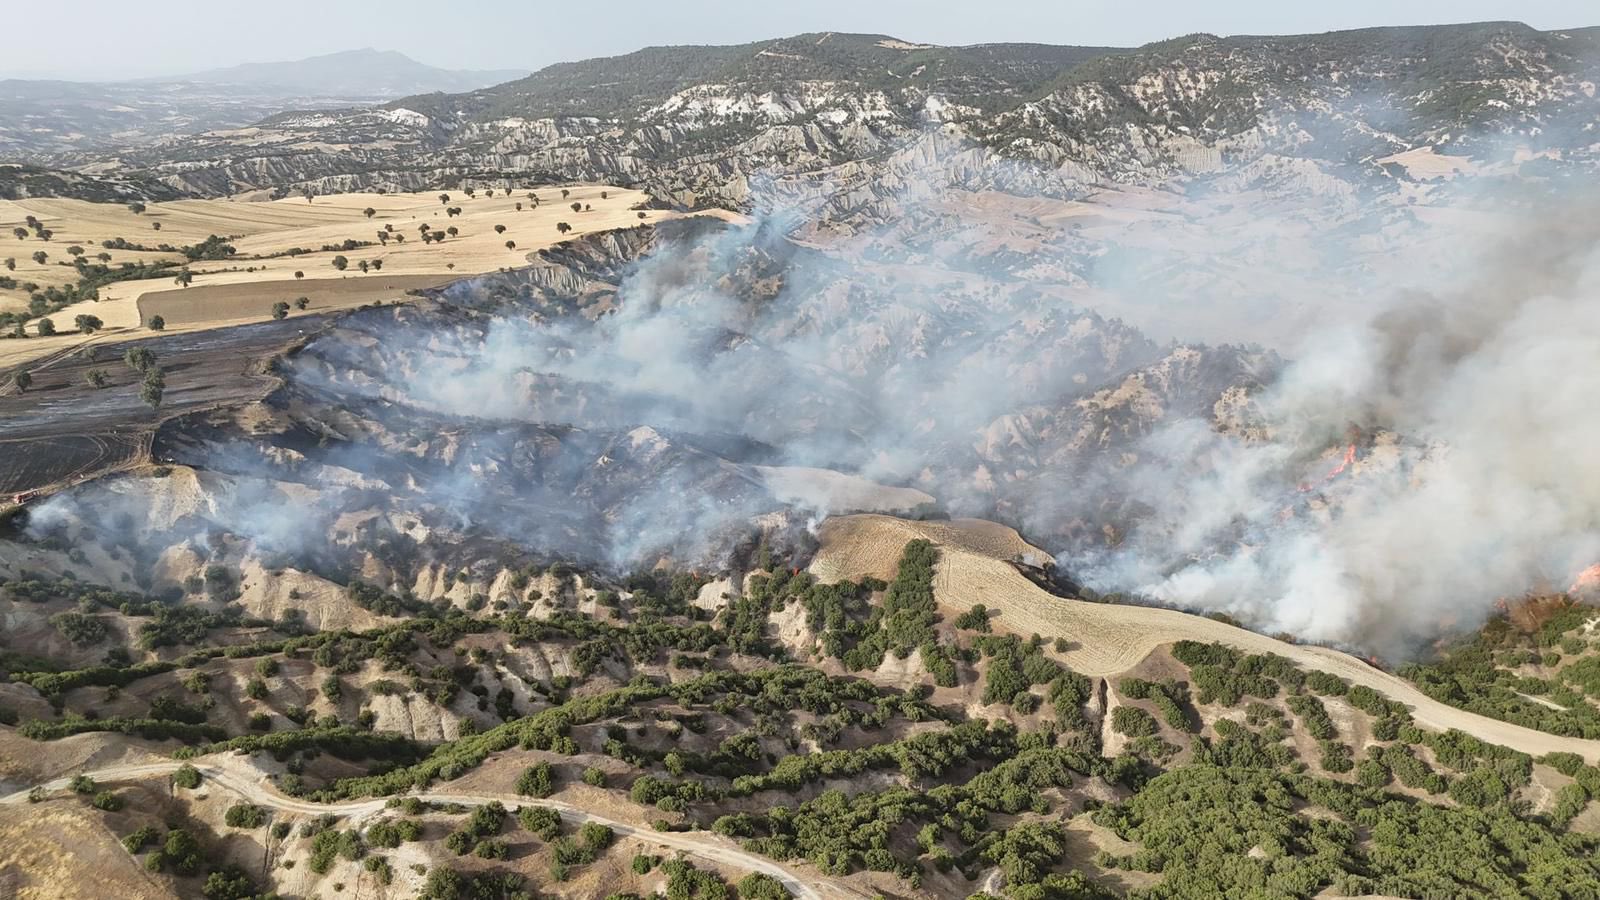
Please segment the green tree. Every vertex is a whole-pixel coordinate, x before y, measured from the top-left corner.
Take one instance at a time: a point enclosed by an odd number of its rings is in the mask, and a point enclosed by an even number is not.
[[[142,373],[150,369],[155,364],[156,358],[153,352],[143,345],[129,348],[125,353],[124,359],[126,366]]]
[[[31,386],[33,382],[31,374],[24,370],[19,370],[15,375],[13,380],[15,384],[20,392],[26,392]]]
[[[41,265],[45,264],[48,258],[48,254],[43,250],[32,253],[32,258],[34,262]]]
[[[106,371],[102,369],[92,369],[85,373],[85,381],[92,386],[98,389],[108,387],[109,381]]]
[[[737,893],[740,900],[788,900],[792,895],[777,879],[763,873],[755,872],[748,875],[737,884]]]
[[[369,219],[373,218],[376,214],[376,210],[371,207],[366,207],[363,211],[364,216]]]
[[[129,203],[127,207],[129,211],[136,215],[144,213],[147,208],[143,202],[135,201]]]
[[[254,829],[266,823],[267,813],[260,807],[250,804],[241,803],[229,807],[225,813],[225,823],[228,827],[246,829]]]
[[[213,871],[209,873],[202,889],[202,896],[207,900],[250,900],[258,895],[255,884],[245,872],[237,866],[231,865],[223,869]]]
[[[165,318],[159,315],[155,315],[150,318],[147,327],[153,331],[163,331],[165,327]]]
[[[516,784],[516,789],[519,794],[526,796],[547,797],[554,791],[554,779],[553,770],[548,762],[540,762],[524,770]]]
[[[56,330],[53,321],[47,317],[40,319],[36,326],[37,333],[41,336],[50,336],[55,334]]]
[[[349,264],[348,258],[342,255],[338,255],[333,258],[331,262],[332,266],[337,270],[342,271],[346,270]]]
[[[99,318],[95,316],[87,314],[81,314],[75,317],[75,325],[80,333],[87,334],[91,334],[103,327],[103,321]]]
[[[279,301],[273,304],[272,311],[272,317],[278,321],[287,317],[290,307],[290,303],[283,301]]]
[[[164,373],[160,368],[153,368],[146,372],[141,385],[140,397],[142,401],[146,403],[153,409],[158,409],[163,400],[165,388]]]

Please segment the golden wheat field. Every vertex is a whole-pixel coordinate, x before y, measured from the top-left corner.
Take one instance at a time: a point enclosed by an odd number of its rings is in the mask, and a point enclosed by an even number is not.
[[[85,340],[71,331],[76,315],[93,314],[105,324],[94,340],[121,339],[150,333],[140,326],[150,315],[161,314],[171,330],[189,330],[270,318],[273,304],[306,298],[309,311],[336,309],[402,296],[407,290],[437,285],[458,277],[523,265],[531,252],[583,234],[660,221],[676,213],[635,209],[649,198],[641,192],[602,185],[575,185],[467,195],[459,191],[394,194],[360,193],[267,200],[253,196],[154,203],[138,214],[125,205],[62,199],[0,200],[0,260],[11,259],[17,288],[0,290],[0,311],[26,310],[29,296],[23,285],[64,286],[78,280],[69,248],[80,248],[88,259],[106,264],[180,262],[185,258],[175,250],[219,235],[237,249],[233,259],[191,262],[192,283],[184,288],[168,278],[118,282],[102,289],[99,300],[79,302],[49,315],[59,333],[52,337],[37,337],[37,319],[26,325],[27,339],[0,340],[0,367],[47,355]],[[13,235],[31,216],[52,233],[48,241]],[[110,249],[102,243],[119,239],[146,249]],[[423,225],[431,232],[447,232],[442,242],[423,241]],[[348,241],[371,244],[347,250],[321,250]],[[333,263],[341,255],[348,262],[341,271]],[[311,252],[278,256],[298,248]]]

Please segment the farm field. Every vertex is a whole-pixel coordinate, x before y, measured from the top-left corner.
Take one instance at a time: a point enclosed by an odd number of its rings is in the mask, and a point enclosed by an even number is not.
[[[236,249],[227,259],[187,261],[192,280],[187,287],[176,284],[170,268],[161,277],[117,282],[101,288],[98,301],[82,300],[48,315],[58,334],[39,337],[37,316],[23,326],[28,338],[0,341],[0,368],[27,362],[84,342],[72,328],[77,315],[94,315],[105,324],[94,340],[140,337],[151,316],[161,315],[169,330],[195,330],[270,318],[275,302],[291,303],[291,316],[302,312],[296,301],[304,297],[306,311],[322,312],[402,297],[407,291],[435,286],[459,277],[523,265],[529,253],[576,236],[674,217],[672,212],[633,209],[649,199],[644,193],[597,184],[468,195],[459,191],[400,194],[359,193],[266,200],[257,195],[148,204],[142,213],[124,205],[61,199],[0,200],[0,260],[11,260],[6,274],[17,286],[0,289],[0,312],[25,312],[30,301],[27,286],[65,288],[79,279],[68,248],[80,248],[85,259],[117,269],[124,264],[183,265],[187,259],[181,251],[217,236]],[[28,218],[51,234],[42,241]],[[423,240],[424,225],[443,240]]]

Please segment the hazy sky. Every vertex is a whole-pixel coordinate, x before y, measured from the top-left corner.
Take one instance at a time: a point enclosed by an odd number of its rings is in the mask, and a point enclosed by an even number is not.
[[[1593,0],[1346,0],[1316,4],[1279,0],[1139,0],[801,0],[785,3],[715,0],[562,0],[280,0],[243,6],[186,0],[78,0],[66,18],[55,4],[0,0],[0,14],[8,32],[0,58],[0,77],[111,78],[174,74],[247,62],[279,61],[367,46],[398,50],[422,61],[449,68],[535,69],[554,62],[621,53],[652,44],[734,43],[805,32],[830,30],[884,33],[919,42],[963,44],[1006,41],[1127,46],[1198,31],[1217,33],[1304,33],[1369,26],[1515,19],[1543,29],[1600,24],[1600,9]]]

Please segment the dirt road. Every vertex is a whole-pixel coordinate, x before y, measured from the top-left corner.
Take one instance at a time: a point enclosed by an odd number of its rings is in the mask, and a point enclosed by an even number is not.
[[[535,800],[516,795],[425,792],[411,795],[425,802],[477,805],[498,801],[509,807],[539,805],[556,810],[563,820],[577,824],[592,822],[607,826],[619,834],[712,862],[769,875],[783,883],[794,897],[812,900],[831,898],[861,898],[869,895],[850,886],[812,873],[802,876],[767,858],[743,850],[731,841],[705,832],[682,833],[661,831],[611,820],[558,800]],[[224,789],[260,807],[307,816],[332,814],[344,817],[356,824],[387,811],[387,798],[326,804],[292,798],[279,793],[264,777],[255,777],[224,765],[193,763],[205,778],[205,784]],[[168,776],[182,764],[177,761],[113,767],[82,773],[103,784]],[[0,797],[0,804],[27,804],[30,789]],[[71,777],[63,777],[39,785],[48,791],[66,790]]]
[[[1075,670],[1090,676],[1109,676],[1128,670],[1162,645],[1185,639],[1226,644],[1253,653],[1276,653],[1308,669],[1321,670],[1373,689],[1410,707],[1417,725],[1438,730],[1457,729],[1486,741],[1537,756],[1556,751],[1576,752],[1591,763],[1600,762],[1600,741],[1557,736],[1468,712],[1431,699],[1403,679],[1373,667],[1348,654],[1321,647],[1290,644],[1218,621],[1170,609],[1088,602],[1057,597],[1036,586],[1004,560],[988,554],[993,546],[1003,548],[1009,557],[1028,546],[1010,530],[1007,540],[996,534],[994,523],[916,522],[873,514],[829,519],[821,528],[822,547],[809,569],[824,581],[870,574],[890,578],[906,541],[924,537],[942,546],[935,577],[935,595],[947,615],[959,614],[979,602],[1000,613],[996,626],[1025,637],[1033,633],[1068,640],[1073,646],[1060,657]]]

